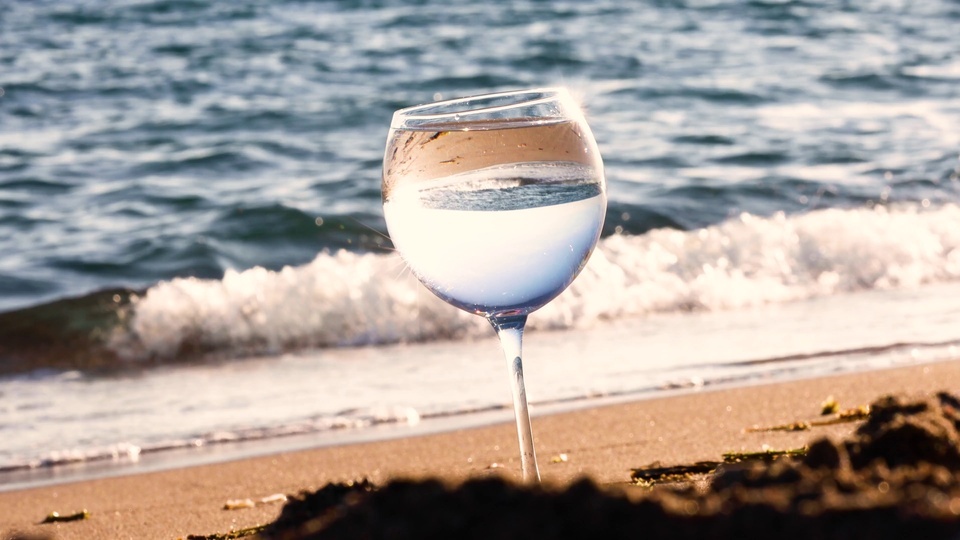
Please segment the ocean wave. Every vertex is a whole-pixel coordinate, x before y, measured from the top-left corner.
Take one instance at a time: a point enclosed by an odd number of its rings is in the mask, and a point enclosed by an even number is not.
[[[164,452],[192,449],[234,443],[254,442],[287,437],[320,434],[349,429],[356,430],[375,426],[404,424],[415,425],[421,421],[421,415],[410,407],[370,407],[338,412],[334,414],[318,416],[275,426],[239,427],[208,432],[185,438],[174,439],[161,438],[154,442],[142,443],[123,442],[106,444],[99,446],[78,447],[54,450],[31,458],[20,456],[0,456],[0,474],[47,469],[67,465],[109,462],[116,463],[136,463],[144,456]],[[436,413],[433,417],[443,416]]]
[[[736,309],[874,289],[891,289],[960,279],[960,206],[950,205],[934,208],[913,205],[889,208],[831,209],[790,216],[759,217],[747,214],[711,227],[690,231],[659,229],[637,236],[616,235],[603,239],[583,272],[568,291],[530,318],[529,329],[563,329],[619,318],[669,312]],[[173,359],[212,353],[234,357],[308,348],[369,345],[481,336],[490,331],[482,318],[455,310],[423,291],[396,255],[340,251],[320,254],[311,263],[278,271],[255,268],[241,272],[228,271],[222,280],[176,279],[159,283],[131,301],[125,322],[111,334],[107,346],[126,361]]]
[[[427,292],[408,271],[396,253],[341,251],[324,251],[307,264],[273,269],[256,267],[241,271],[227,270],[221,279],[188,277],[165,280],[143,290],[113,289],[0,314],[0,354],[6,374],[48,368],[99,371],[211,359],[228,359],[316,348],[364,346],[489,336],[490,329],[480,317],[454,309]],[[766,218],[746,213],[715,225],[689,231],[661,228],[639,235],[616,234],[603,238],[581,275],[565,293],[531,316],[528,327],[533,330],[584,327],[610,320],[676,312],[734,310],[860,291],[905,288],[960,279],[960,206],[917,203],[847,209],[832,208],[799,214],[778,213]]]

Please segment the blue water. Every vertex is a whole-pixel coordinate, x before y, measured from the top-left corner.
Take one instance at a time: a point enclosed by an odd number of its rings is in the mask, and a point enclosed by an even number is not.
[[[856,341],[813,347],[814,351],[946,346],[960,338],[950,321],[956,307],[937,304],[960,277],[960,4],[954,1],[845,1],[439,2],[124,0],[81,1],[9,0],[0,4],[0,427],[0,467],[17,468],[109,455],[122,447],[144,448],[295,425],[304,417],[343,418],[342,411],[399,406],[377,400],[343,358],[369,353],[357,346],[432,346],[489,339],[488,328],[425,297],[390,250],[380,206],[380,165],[392,111],[434,99],[527,87],[566,85],[582,102],[605,161],[609,206],[599,249],[573,288],[531,319],[531,329],[565,332],[621,321],[677,320],[676,333],[699,317],[829,302],[833,313],[851,313],[863,294],[881,296],[880,305],[910,306],[921,327],[940,329],[921,338],[865,330]],[[181,417],[206,419],[199,424],[154,422],[143,434],[134,430],[192,375],[264,362],[264,374],[285,370],[290,356],[321,359],[314,376],[350,389],[354,400],[314,396],[322,405],[304,414],[302,400],[259,419],[229,399],[217,405],[219,415],[180,395]],[[731,354],[707,360],[702,373],[734,361],[772,359],[805,353],[781,344],[762,351],[730,343]],[[626,383],[622,374],[587,388],[571,383],[565,396],[651,387]],[[488,398],[452,396],[436,414],[483,408]],[[152,381],[162,390],[132,394],[122,407],[107,396]],[[378,369],[417,370],[418,354],[398,355]],[[674,361],[663,355],[636,372],[670,374]]]

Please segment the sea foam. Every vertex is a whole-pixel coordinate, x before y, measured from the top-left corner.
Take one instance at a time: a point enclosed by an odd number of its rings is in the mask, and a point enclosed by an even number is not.
[[[777,214],[767,217],[744,214],[717,225],[693,231],[658,229],[639,236],[615,235],[602,239],[583,272],[566,292],[530,317],[528,329],[559,329],[588,326],[604,320],[692,310],[730,310],[875,289],[892,289],[960,279],[960,207],[951,204],[934,208],[917,204],[905,206],[823,210],[793,215]],[[297,349],[385,344],[489,336],[490,329],[480,317],[456,310],[426,292],[404,266],[398,254],[321,253],[309,264],[272,271],[261,268],[229,272],[220,280],[185,278],[158,283],[133,302],[128,322],[112,337],[112,347],[122,356],[132,359],[169,357],[187,352],[216,353],[227,355],[272,354]]]

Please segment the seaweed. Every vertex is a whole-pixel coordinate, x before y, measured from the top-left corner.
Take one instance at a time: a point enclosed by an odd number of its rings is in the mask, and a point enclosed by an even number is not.
[[[645,467],[631,469],[631,480],[638,485],[646,487],[651,487],[657,484],[669,483],[688,482],[695,480],[700,477],[714,473],[725,464],[740,463],[757,460],[767,462],[783,457],[796,457],[805,455],[807,451],[806,447],[780,450],[766,449],[755,452],[724,452],[722,461],[700,461],[689,464],[682,464],[663,466],[656,462]]]
[[[801,421],[797,421],[789,423],[766,427],[750,427],[744,431],[749,432],[800,431],[810,430],[814,427],[820,427],[845,423],[855,422],[867,419],[870,415],[870,406],[859,406],[854,408],[833,412],[835,413],[822,413],[823,415],[832,414],[832,418]],[[825,405],[823,411],[825,411],[829,408]]]
[[[248,537],[252,537],[262,532],[266,527],[266,525],[258,525],[224,533],[216,533],[208,535],[189,535],[185,538],[188,540],[231,540]]]
[[[84,520],[90,518],[90,513],[86,509],[67,515],[62,515],[58,512],[54,511],[47,515],[40,523],[42,524],[77,521]]]

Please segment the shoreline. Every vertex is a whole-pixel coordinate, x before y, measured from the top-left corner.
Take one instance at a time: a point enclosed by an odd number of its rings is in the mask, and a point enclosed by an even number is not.
[[[384,440],[298,450],[202,465],[0,492],[0,533],[11,536],[15,530],[33,534],[53,534],[55,539],[174,538],[230,531],[273,521],[283,505],[268,503],[235,510],[223,510],[228,500],[242,499],[260,500],[278,494],[291,495],[331,483],[367,479],[379,485],[398,478],[420,479],[437,478],[451,483],[488,476],[520,479],[515,427],[509,422]],[[631,469],[659,462],[665,465],[715,459],[725,452],[745,452],[801,446],[813,438],[844,435],[854,430],[854,424],[841,424],[797,432],[744,432],[749,427],[778,425],[817,417],[822,402],[831,395],[845,408],[867,404],[884,393],[915,394],[960,388],[960,362],[946,361],[805,379],[691,392],[537,415],[532,422],[544,484],[562,486],[585,477],[605,486],[629,486]],[[82,510],[90,512],[88,520],[38,525],[52,511],[65,515]]]
[[[124,476],[144,474],[268,456],[280,453],[314,450],[329,447],[391,441],[398,439],[480,428],[502,423],[513,424],[513,411],[510,403],[468,411],[430,415],[411,422],[391,422],[359,428],[347,428],[246,439],[216,441],[203,444],[151,449],[137,453],[135,458],[105,456],[98,459],[71,461],[32,468],[20,468],[0,471],[0,493]],[[729,377],[706,381],[664,384],[654,388],[614,392],[604,395],[565,398],[530,404],[532,418],[568,413],[586,409],[683,396],[687,394],[741,389],[759,385],[799,382],[831,375],[821,370],[801,365],[768,372],[759,372],[743,377]],[[918,366],[950,360],[916,360],[907,362],[873,361],[862,364],[850,358],[849,365],[833,368],[834,375],[860,373],[909,366]]]
[[[511,420],[511,406],[495,337],[396,345],[300,351],[279,356],[255,357],[132,373],[119,379],[70,373],[59,376],[0,379],[0,392],[10,398],[3,419],[7,423],[0,492],[43,484],[164,469],[363,440],[401,436]],[[814,377],[837,370],[857,371],[957,357],[956,325],[949,324],[960,305],[960,283],[912,290],[873,292],[726,312],[700,312],[610,321],[576,331],[544,329],[525,337],[524,368],[533,416],[632,400],[658,399],[675,393]],[[451,415],[440,429],[430,429],[441,415]],[[475,411],[499,410],[475,420]],[[410,418],[421,420],[418,426],[406,426]],[[78,414],[49,414],[77,410]]]

